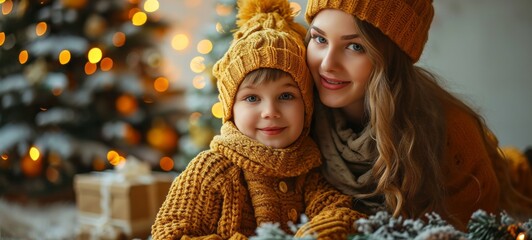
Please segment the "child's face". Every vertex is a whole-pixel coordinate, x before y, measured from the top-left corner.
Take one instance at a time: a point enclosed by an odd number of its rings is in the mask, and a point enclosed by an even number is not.
[[[236,126],[243,134],[268,146],[275,148],[285,148],[297,140],[302,132],[304,125],[304,103],[299,89],[291,76],[285,76],[272,81],[265,81],[258,85],[248,84],[242,83],[237,92],[233,109],[234,122]]]

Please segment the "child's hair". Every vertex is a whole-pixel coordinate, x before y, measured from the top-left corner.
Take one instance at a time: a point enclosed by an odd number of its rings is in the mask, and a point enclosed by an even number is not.
[[[241,84],[250,85],[260,85],[264,83],[272,82],[283,77],[287,76],[291,77],[291,75],[284,71],[278,69],[268,68],[261,68],[254,70],[247,74],[244,78]]]

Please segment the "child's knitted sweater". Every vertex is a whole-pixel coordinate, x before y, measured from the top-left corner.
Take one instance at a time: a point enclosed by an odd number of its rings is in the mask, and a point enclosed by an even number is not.
[[[211,149],[203,152],[191,161],[187,169],[176,178],[161,209],[152,228],[153,239],[203,238],[224,239],[244,239],[252,235],[259,224],[267,222],[278,222],[284,230],[288,230],[287,221],[298,223],[300,214],[305,213],[311,220],[312,226],[328,226],[320,230],[320,227],[313,229],[323,236],[342,236],[353,231],[352,223],[363,215],[349,208],[352,204],[351,197],[341,194],[329,185],[315,168],[320,165],[320,153],[314,142],[308,137],[303,137],[286,149],[273,149],[248,138],[237,130],[232,122],[227,122],[222,126],[221,135],[215,137],[211,143]],[[321,225],[315,221],[322,221]]]

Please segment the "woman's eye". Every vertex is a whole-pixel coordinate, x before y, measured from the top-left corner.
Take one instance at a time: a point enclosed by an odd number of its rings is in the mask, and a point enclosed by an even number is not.
[[[253,96],[254,95],[250,96],[247,96],[245,99],[245,101],[250,102],[254,102],[258,101],[258,97],[257,96]]]
[[[312,37],[314,40],[315,41],[318,43],[322,44],[327,42],[325,38],[321,36],[317,35],[313,35]]]
[[[359,52],[364,52],[365,50],[363,46],[357,43],[352,43],[350,44],[349,44],[348,48],[354,51]]]
[[[294,98],[294,96],[290,93],[282,93],[279,98],[282,100],[290,100]]]

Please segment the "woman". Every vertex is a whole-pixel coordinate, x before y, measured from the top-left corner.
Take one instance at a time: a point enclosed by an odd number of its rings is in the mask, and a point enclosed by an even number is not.
[[[499,154],[495,137],[491,135],[481,116],[440,86],[433,74],[415,65],[421,54],[428,37],[428,32],[434,13],[431,0],[401,0],[389,1],[367,0],[309,0],[305,16],[309,24],[307,58],[319,98],[316,102],[313,135],[321,149],[324,160],[323,172],[328,181],[345,193],[355,196],[354,208],[369,215],[381,210],[391,211],[395,216],[414,218],[422,217],[425,213],[434,211],[463,231],[474,210],[482,209],[493,213],[503,209],[525,217],[531,216],[525,207],[531,203],[512,188],[509,181],[506,161]]]

